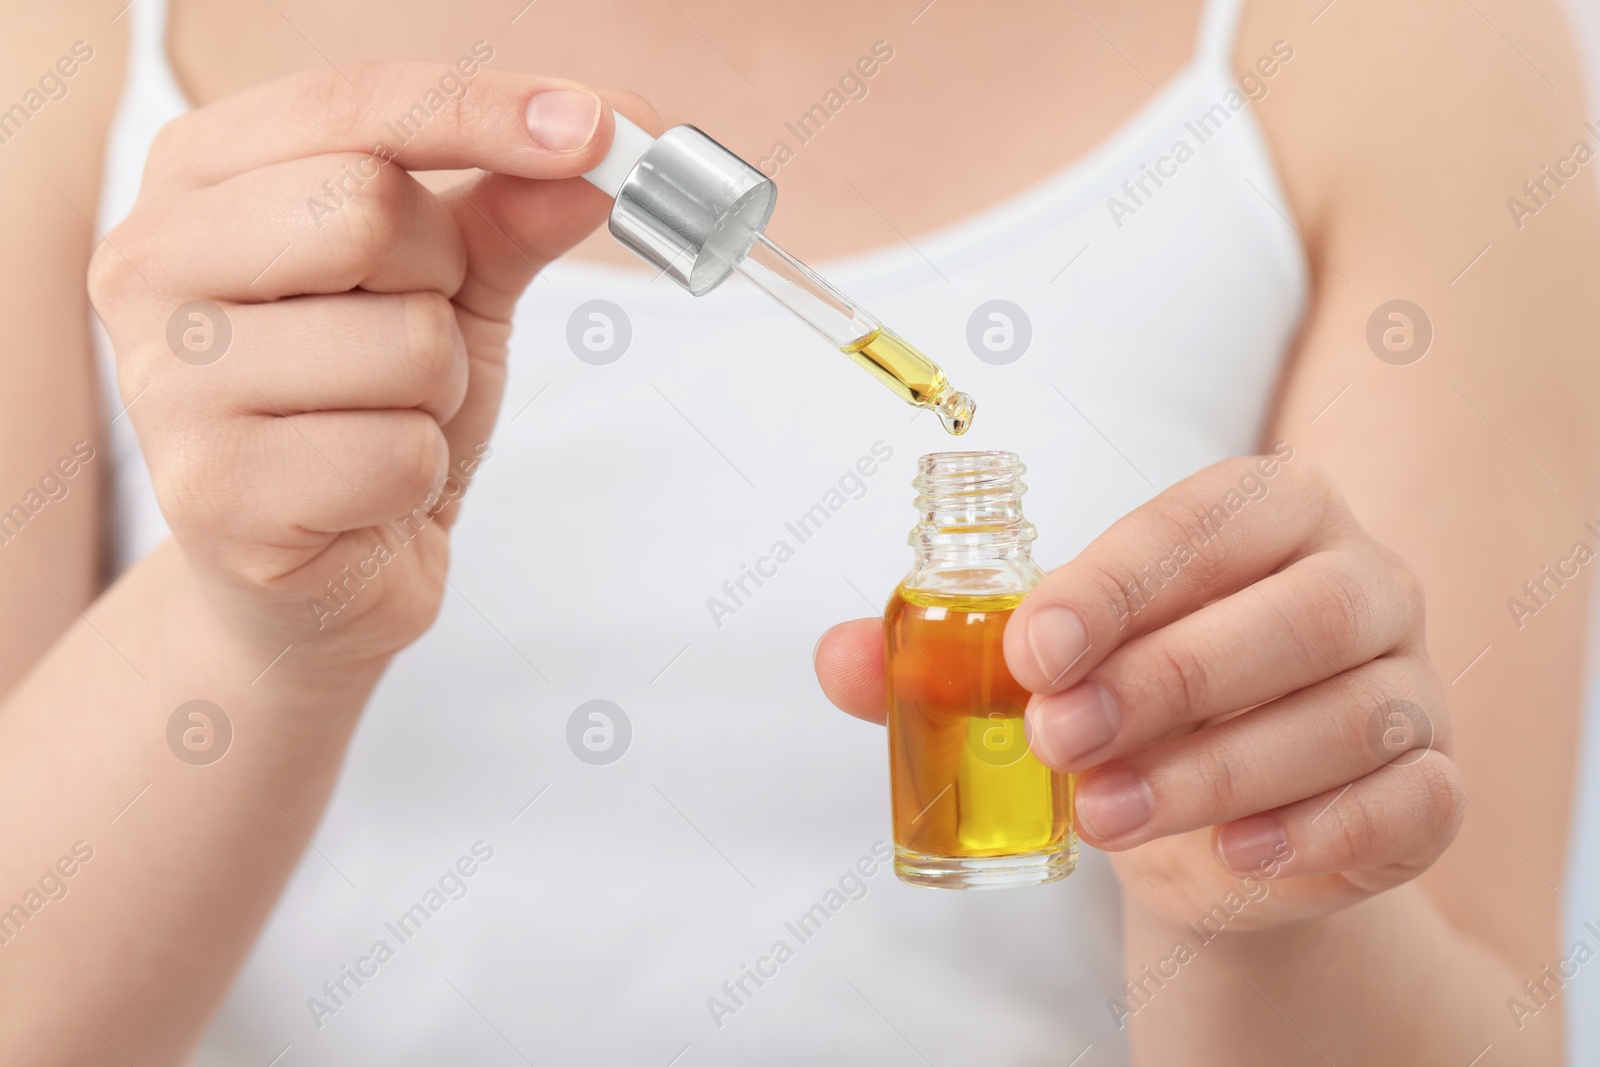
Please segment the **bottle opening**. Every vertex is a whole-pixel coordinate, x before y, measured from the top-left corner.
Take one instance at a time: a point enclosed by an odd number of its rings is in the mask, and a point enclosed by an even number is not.
[[[1025,469],[1016,453],[1007,451],[949,451],[926,454],[919,458],[918,469],[921,474],[959,473],[989,470],[1014,469],[1019,476]]]
[[[963,451],[931,453],[920,457],[913,485],[918,493],[915,503],[920,519],[912,535],[912,544],[980,547],[990,545],[1026,543],[1034,539],[1035,530],[1022,514],[1021,499],[1027,488],[1021,479],[1026,470],[1016,453],[1005,451]]]

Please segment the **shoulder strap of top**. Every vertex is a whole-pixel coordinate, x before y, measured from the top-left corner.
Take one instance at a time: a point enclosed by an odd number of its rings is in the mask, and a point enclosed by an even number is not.
[[[190,107],[171,68],[167,46],[168,0],[132,0],[123,17],[131,18],[129,48],[129,89],[159,94],[162,106],[176,107],[180,112]]]
[[[130,52],[146,64],[158,63],[166,66],[166,37],[167,5],[166,0],[132,0],[126,11],[131,20],[130,31]]]
[[[1198,65],[1231,70],[1239,20],[1243,0],[1205,0],[1195,58]]]

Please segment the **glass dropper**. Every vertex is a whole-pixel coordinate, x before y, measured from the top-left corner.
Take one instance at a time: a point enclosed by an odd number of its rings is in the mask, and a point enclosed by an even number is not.
[[[847,355],[911,405],[935,411],[947,431],[960,436],[970,427],[976,405],[970,396],[953,388],[940,367],[916,348],[883,326],[877,319],[767,237],[760,232],[736,270],[814,329],[830,344]]]
[[[675,126],[656,139],[617,113],[612,146],[603,162],[584,177],[615,199],[609,220],[610,231],[617,240],[696,296],[709,292],[737,270],[908,403],[934,411],[950,434],[965,433],[976,407],[970,396],[953,388],[937,364],[772,241],[763,233],[776,201],[776,185],[762,173],[693,126]]]

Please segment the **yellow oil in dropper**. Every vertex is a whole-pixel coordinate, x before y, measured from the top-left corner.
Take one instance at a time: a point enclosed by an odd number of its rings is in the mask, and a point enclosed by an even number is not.
[[[613,237],[696,296],[709,292],[736,270],[910,404],[935,411],[948,433],[959,435],[969,428],[976,408],[971,398],[952,387],[939,366],[806,266],[774,243],[764,232],[773,210],[777,191],[772,179],[693,126],[679,124],[655,138],[619,113],[613,113],[613,141],[604,159],[583,177],[615,200],[608,224]]]
[[[947,432],[953,435],[963,435],[970,426],[976,405],[968,395],[954,390],[940,367],[916,348],[889,330],[879,327],[865,337],[842,347],[842,351],[907,402],[917,407],[935,410]]]
[[[876,318],[761,233],[735,269],[804,321],[908,404],[935,411],[947,432],[960,436],[970,427],[976,406],[971,397],[954,389],[941,368],[918,349],[880,324]]]

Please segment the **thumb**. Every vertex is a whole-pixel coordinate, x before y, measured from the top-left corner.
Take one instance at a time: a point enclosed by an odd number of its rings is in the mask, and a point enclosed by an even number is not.
[[[854,620],[831,627],[818,642],[813,654],[813,666],[825,696],[839,708],[856,717],[882,724],[886,717],[886,669],[883,621],[878,618]]]
[[[492,322],[509,323],[517,300],[538,271],[578,243],[606,219],[612,200],[582,178],[534,180],[489,172],[468,185],[455,187],[445,200],[464,238],[468,257],[468,273],[454,300],[459,309]],[[603,93],[608,103],[653,132],[661,128],[654,109],[640,97],[620,92]],[[610,108],[605,108],[594,139],[608,148],[616,126]]]
[[[537,180],[487,172],[471,182],[455,185],[443,199],[463,237],[467,255],[467,275],[453,299],[469,360],[468,390],[459,411],[443,429],[450,451],[450,474],[462,480],[483,453],[497,418],[506,380],[506,360],[514,310],[523,291],[541,269],[582,240],[607,218],[612,200],[584,179]],[[651,132],[660,130],[660,121],[651,105],[631,93],[607,92],[606,100]],[[601,117],[598,135],[608,143],[615,126],[609,108]],[[447,522],[454,518],[452,507],[439,516]]]

